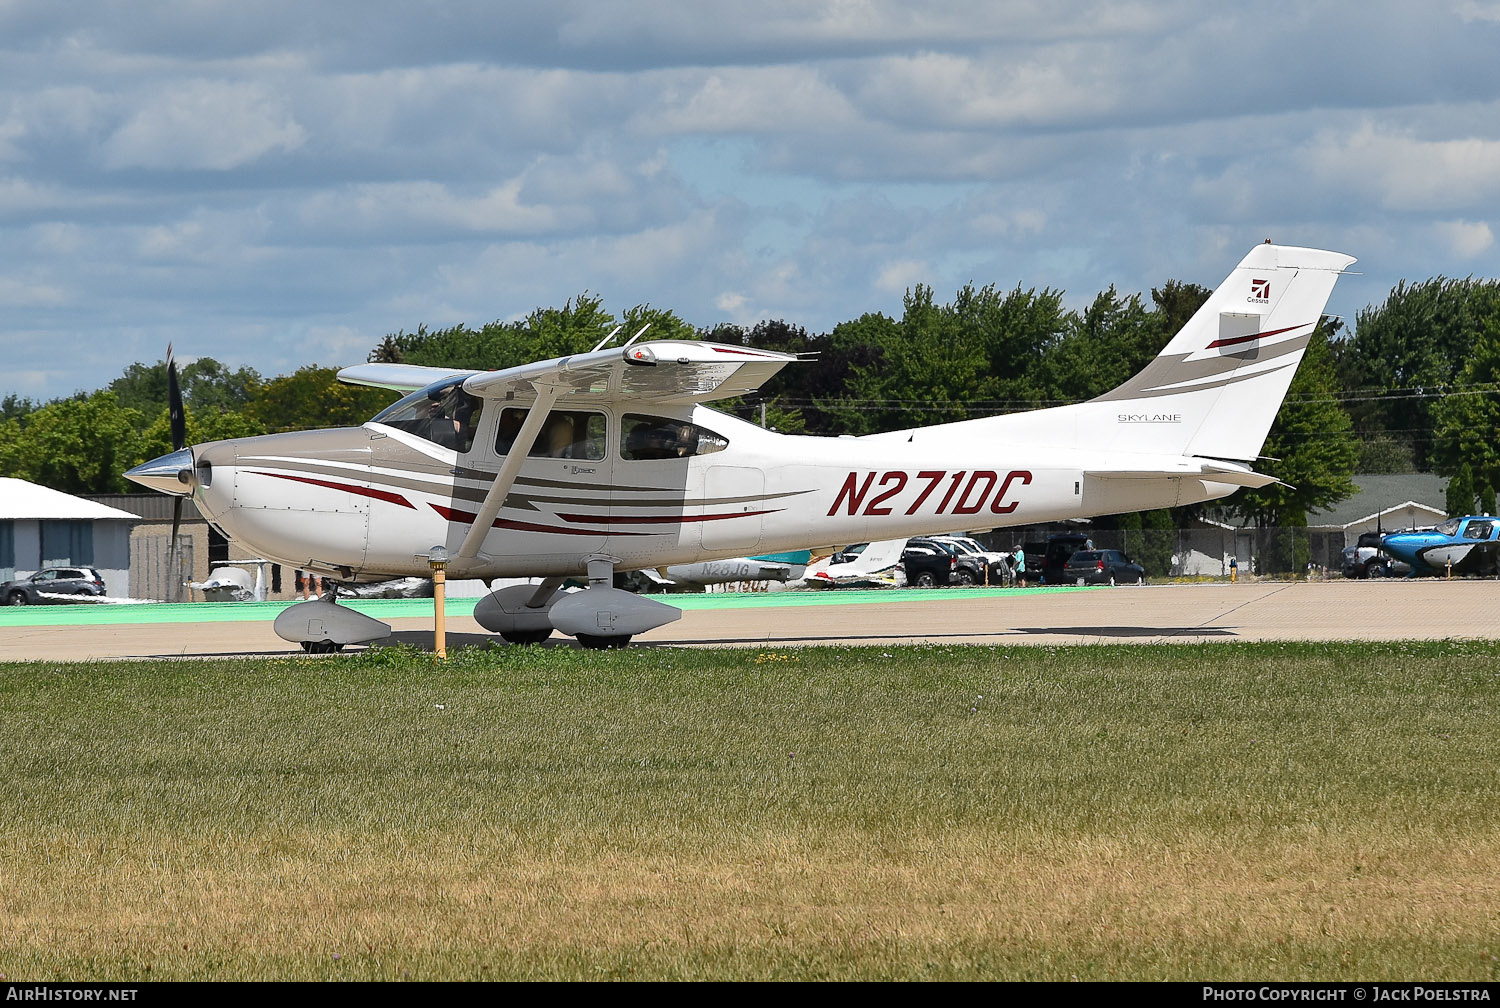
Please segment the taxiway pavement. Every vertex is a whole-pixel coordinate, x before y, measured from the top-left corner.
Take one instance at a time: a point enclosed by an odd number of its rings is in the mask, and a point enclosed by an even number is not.
[[[698,597],[698,601],[676,622],[637,637],[636,644],[666,646],[770,646],[939,642],[1008,645],[1120,643],[1500,638],[1500,585],[1493,580],[1417,580],[1239,583],[1052,590],[1011,589],[910,591],[894,593],[819,593],[819,598],[797,598],[804,593]],[[0,611],[0,661],[121,659],[153,657],[300,654],[300,648],[275,636],[269,619],[198,623],[191,606],[151,607],[153,622],[132,622],[132,613],[114,613],[110,622],[86,625],[78,607],[47,607],[48,620],[42,625],[9,625]],[[390,621],[395,634],[387,641],[432,646],[431,601],[409,603]],[[448,647],[497,641],[466,615],[449,611]],[[558,636],[553,645],[572,646],[572,640]]]

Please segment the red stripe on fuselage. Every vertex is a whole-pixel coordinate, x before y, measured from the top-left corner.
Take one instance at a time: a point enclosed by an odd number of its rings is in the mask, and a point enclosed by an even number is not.
[[[390,492],[362,486],[287,474],[252,470],[251,473],[286,480],[307,483],[376,499],[414,509],[414,505],[401,495]]]
[[[645,536],[659,533],[622,532],[604,529],[576,528],[544,525],[501,518],[495,518],[492,527],[524,531],[568,535],[635,536]],[[468,524],[473,524],[478,517],[476,513],[462,511],[431,503],[432,508],[446,520]]]
[[[660,524],[710,521],[779,513],[779,509],[736,513],[729,513],[692,516],[671,515],[667,516],[594,515],[567,513],[559,513],[559,517],[570,522],[591,522],[605,524]]]

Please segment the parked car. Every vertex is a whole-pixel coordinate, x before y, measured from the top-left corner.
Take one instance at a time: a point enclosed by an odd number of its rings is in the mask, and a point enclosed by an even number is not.
[[[1073,553],[1065,563],[1062,574],[1065,583],[1104,584],[1143,584],[1145,580],[1144,567],[1130,560],[1121,550],[1081,550]]]
[[[1342,552],[1342,572],[1344,577],[1353,579],[1376,578],[1411,574],[1411,565],[1390,556],[1381,546],[1382,532],[1367,532],[1360,535],[1355,546],[1346,547]]]
[[[1090,535],[1079,533],[1059,533],[1048,536],[1045,541],[1024,542],[1026,572],[1021,576],[1025,582],[1050,584],[1073,583],[1065,578],[1065,566],[1069,558],[1077,551],[1094,549]]]
[[[73,595],[102,596],[106,594],[105,583],[95,569],[88,567],[60,567],[43,569],[25,578],[0,583],[0,600],[9,605],[42,604],[66,600],[41,597],[44,593],[48,595]]]
[[[997,586],[1010,583],[1013,577],[1009,555],[987,550],[976,540],[970,537],[954,535],[926,537],[950,545],[956,549],[958,562],[952,572],[952,580],[959,585],[990,585]]]
[[[959,562],[956,547],[933,538],[920,537],[909,539],[902,554],[902,562],[908,586],[931,587],[949,585],[953,579],[953,573]]]

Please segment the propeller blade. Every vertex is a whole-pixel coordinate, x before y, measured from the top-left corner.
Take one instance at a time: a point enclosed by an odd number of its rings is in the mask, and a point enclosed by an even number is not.
[[[185,448],[186,440],[185,414],[172,347],[169,342],[167,354],[167,367],[170,427],[173,451]]]
[[[169,601],[175,602],[180,601],[180,586],[182,579],[180,567],[179,533],[181,522],[184,497],[174,497],[171,536],[169,543],[168,581]]]

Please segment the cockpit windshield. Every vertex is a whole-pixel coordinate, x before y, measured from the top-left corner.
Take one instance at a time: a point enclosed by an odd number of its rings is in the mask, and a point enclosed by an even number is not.
[[[1459,526],[1459,519],[1455,518],[1451,518],[1436,526],[1435,531],[1446,536],[1453,536],[1457,534]]]
[[[405,397],[376,415],[371,421],[404,430],[444,447],[463,453],[471,448],[484,400],[464,392],[461,386],[467,375],[458,375],[435,383]]]

